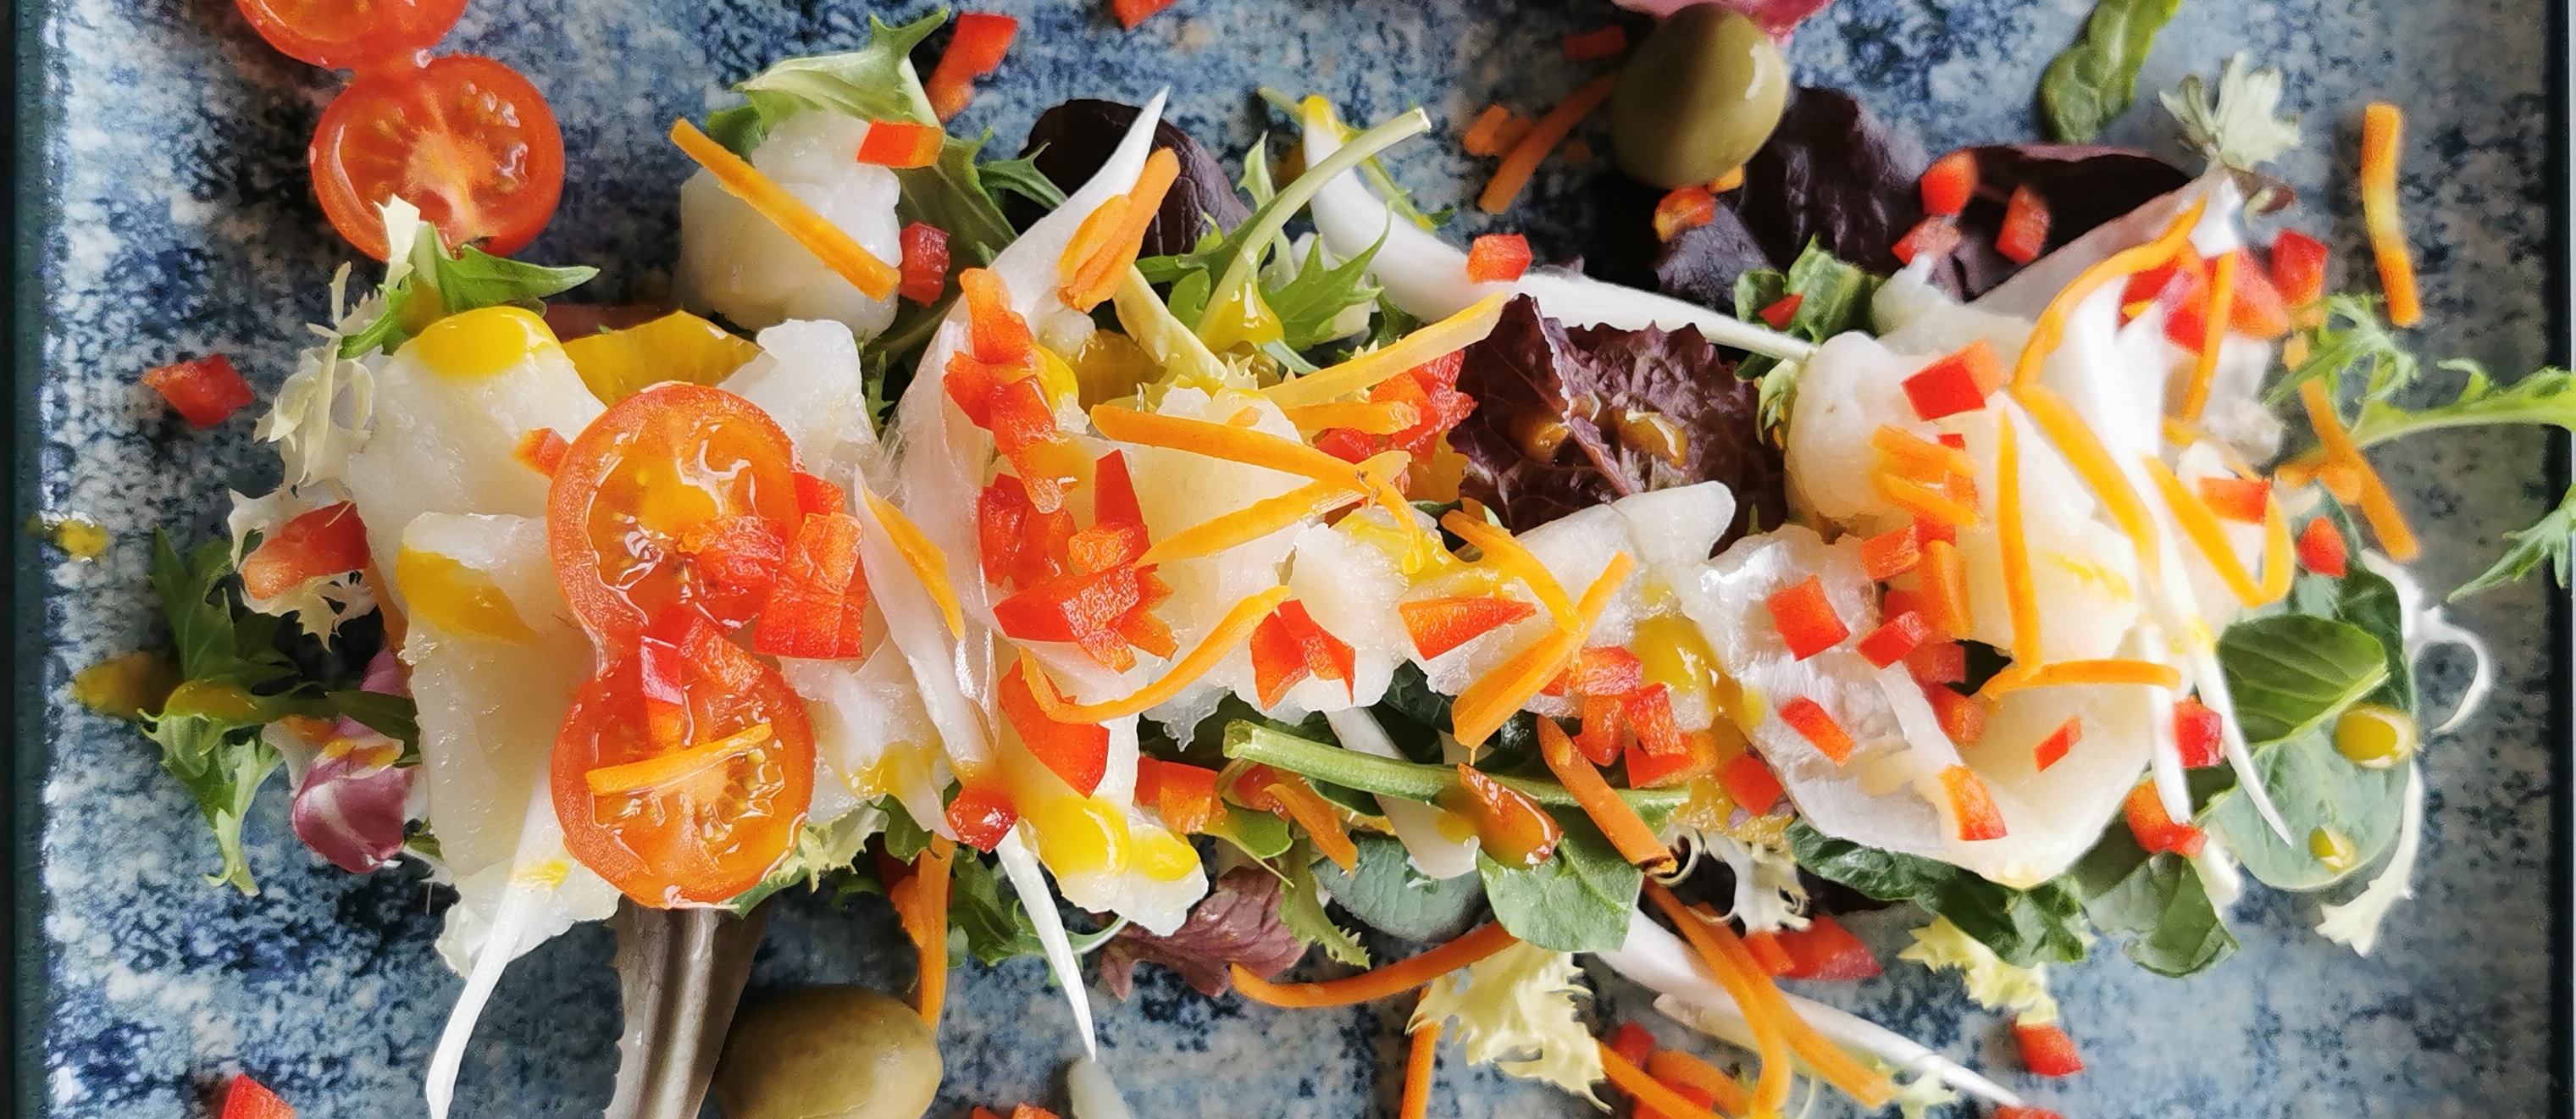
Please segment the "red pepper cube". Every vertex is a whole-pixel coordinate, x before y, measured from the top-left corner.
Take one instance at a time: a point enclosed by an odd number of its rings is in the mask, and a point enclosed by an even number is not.
[[[2006,824],[1980,776],[1964,765],[1952,765],[1943,770],[1940,776],[1957,822],[1958,836],[1962,841],[1982,841],[2004,838],[2007,834]]]
[[[2263,522],[2270,495],[2269,483],[2261,479],[2246,479],[2213,476],[2201,478],[2197,484],[2198,497],[2220,518],[2244,523],[2257,524]]]
[[[1967,679],[1965,646],[1956,641],[1942,640],[1926,642],[1905,657],[1909,673],[1918,684],[1933,685],[1964,683]]]
[[[2221,716],[2194,697],[2186,697],[2177,703],[2174,710],[2175,737],[2181,761],[2185,768],[2209,768],[2224,762],[2224,728]]]
[[[2302,566],[2313,572],[2333,578],[2343,578],[2348,572],[2348,547],[2343,536],[2328,517],[2319,516],[2311,520],[2296,541],[2296,553]]]
[[[1616,24],[1610,24],[1592,31],[1568,36],[1563,41],[1563,51],[1566,58],[1573,61],[1592,61],[1615,56],[1625,51],[1629,44],[1624,28]]]
[[[2293,315],[2287,300],[2246,250],[2239,249],[2233,251],[2238,261],[2229,308],[2229,328],[2235,333],[2263,341],[2276,340],[2288,334],[2293,328]]]
[[[1640,1025],[1632,1021],[1624,1023],[1614,1032],[1610,1045],[1613,1051],[1632,1065],[1643,1068],[1656,1048],[1652,1035]]]
[[[1791,293],[1759,310],[1758,317],[1773,328],[1779,330],[1786,330],[1803,303],[1803,293]]]
[[[1769,596],[1767,603],[1777,629],[1796,659],[1804,660],[1835,646],[1850,636],[1849,628],[1835,611],[1817,577],[1810,576],[1804,580]]]
[[[2321,319],[2321,310],[2315,306],[2324,296],[2329,252],[2322,242],[2297,232],[2285,230],[2277,235],[2271,247],[2271,281],[2299,325],[2312,326]]]
[[[1949,154],[1934,162],[1921,177],[1919,185],[1924,211],[1930,215],[1956,218],[1975,195],[1980,176],[1975,156],[1971,152],[1963,150]]]
[[[1035,339],[1024,318],[1012,308],[1007,287],[998,275],[985,268],[968,268],[958,274],[957,280],[968,309],[969,347],[974,357],[997,367],[1019,366],[1033,356]]]
[[[247,1075],[237,1074],[228,1082],[219,1119],[295,1119],[295,1109],[264,1086]]]
[[[1919,612],[1907,611],[1890,618],[1858,643],[1857,649],[1874,667],[1885,668],[1903,659],[1932,637],[1932,627]]]
[[[1472,283],[1505,282],[1516,281],[1525,273],[1534,258],[1524,236],[1518,234],[1488,234],[1474,238],[1465,266],[1467,280]]]
[[[960,349],[950,355],[943,380],[944,392],[971,423],[980,428],[990,429],[993,397],[1004,381],[1000,374],[1003,370],[979,359],[968,350]]]
[[[1936,361],[1901,382],[1916,415],[1926,421],[1983,409],[1987,400],[2006,380],[2006,372],[1988,342],[1981,338],[1958,351]]]
[[[1124,29],[1132,31],[1145,20],[1171,6],[1178,0],[1112,0],[1112,12]]]
[[[1948,687],[1934,685],[1923,687],[1924,694],[1946,736],[1958,745],[1971,745],[1982,738],[1988,713],[1987,703],[1976,697],[1962,694]]]
[[[1623,705],[1617,697],[1585,696],[1582,703],[1581,728],[1572,741],[1583,756],[1597,766],[1606,766],[1619,757],[1621,744],[1621,728],[1624,717]]]
[[[1636,738],[1630,738],[1624,750],[1627,784],[1631,788],[1652,788],[1672,786],[1692,778],[1714,773],[1717,768],[1718,749],[1713,733],[1705,730],[1681,733],[1686,749],[1682,753],[1671,755],[1650,755]]]
[[[564,437],[551,428],[536,428],[526,433],[514,450],[513,456],[516,460],[543,475],[552,477],[570,446]]]
[[[1951,218],[1937,216],[1928,216],[1904,234],[1892,248],[1892,254],[1903,263],[1909,265],[1922,256],[1943,257],[1955,250],[1962,240],[1962,235]]]
[[[867,132],[860,142],[856,155],[857,162],[901,169],[928,167],[936,163],[946,136],[937,126],[901,121],[871,120]]]
[[[1741,939],[1748,952],[1769,975],[1777,977],[1791,974],[1796,969],[1796,961],[1782,944],[1779,933],[1763,931],[1744,934]]]
[[[1583,695],[1609,698],[1626,696],[1644,686],[1642,661],[1627,649],[1615,646],[1591,646],[1583,649],[1565,678],[1572,691]]]
[[[996,699],[1002,715],[1025,747],[1079,795],[1090,796],[1105,777],[1109,745],[1109,729],[1101,724],[1059,722],[1049,716],[1035,697],[1027,660],[1015,662],[996,685]]]
[[[815,475],[797,470],[792,476],[799,510],[807,515],[846,512],[849,507],[847,495],[841,488]]]
[[[2070,717],[2037,745],[2034,749],[2034,762],[2037,769],[2044,771],[2065,758],[2072,747],[2081,740],[2082,726],[2080,717]]]
[[[1687,230],[1705,225],[1714,220],[1716,213],[1715,196],[1704,185],[1692,184],[1671,190],[1661,198],[1653,211],[1652,224],[1659,241],[1669,241]]]
[[[1915,568],[1921,557],[1919,532],[1911,525],[1862,540],[1860,551],[1864,571],[1873,582],[1887,582]]]
[[[1138,761],[1135,794],[1135,803],[1154,807],[1166,827],[1185,834],[1201,833],[1215,820],[1223,806],[1218,793],[1219,772],[1201,767],[1141,757]]]
[[[1671,706],[1669,685],[1656,683],[1630,691],[1618,700],[1623,717],[1646,752],[1659,757],[1687,756],[1691,748],[1684,733],[1679,729]]]
[[[1013,17],[984,13],[964,13],[957,18],[952,39],[923,87],[938,119],[945,122],[959,114],[972,101],[974,80],[997,69],[1016,33],[1018,21]]]
[[[2034,1074],[2049,1077],[2063,1077],[2082,1070],[2084,1066],[2070,1036],[2056,1024],[2017,1024],[2013,1027],[2026,1068]]]
[[[1915,527],[1928,559],[1930,545],[1937,542],[1942,544],[1956,546],[1956,526],[1917,516],[1915,520]]]
[[[1495,596],[1437,598],[1400,603],[1398,611],[1419,656],[1426,660],[1435,658],[1503,625],[1529,618],[1537,612],[1532,603]]]
[[[1884,970],[1865,945],[1830,915],[1819,913],[1810,916],[1807,928],[1800,930],[1785,930],[1778,934],[1781,946],[1787,950],[1795,965],[1787,974],[1793,978],[1833,982],[1855,981],[1879,976]]]
[[[2017,263],[2029,264],[2041,255],[2047,242],[2050,225],[2050,214],[2045,200],[2026,184],[2016,187],[2009,199],[1995,245],[2000,254]]]
[[[860,655],[868,591],[859,557],[861,522],[846,512],[832,511],[805,516],[787,551],[769,596],[761,609],[751,648],[765,655],[811,659],[853,658]]]
[[[967,785],[947,807],[947,820],[961,842],[983,852],[991,852],[1018,821],[1018,814],[1007,795],[995,789]]]
[[[2206,841],[2206,834],[2196,826],[2172,821],[2152,780],[2146,780],[2136,786],[2124,801],[2124,814],[2129,827],[2140,846],[2150,853],[2174,852],[2188,859],[2200,853]]]
[[[1802,696],[1791,700],[1780,708],[1778,717],[1838,766],[1845,764],[1856,749],[1856,743],[1831,715],[1815,700]]]
[[[922,222],[913,222],[904,227],[899,238],[901,252],[898,291],[902,298],[918,304],[932,304],[939,299],[945,287],[949,264],[948,239],[944,231]]]
[[[204,429],[222,423],[240,408],[254,402],[255,394],[225,355],[215,354],[152,369],[141,376],[142,384],[155,390],[195,428]]]
[[[1746,753],[1738,756],[1719,770],[1718,779],[1720,786],[1738,806],[1754,816],[1766,815],[1783,795],[1783,790],[1776,776],[1759,757]]]
[[[1966,444],[1965,435],[1958,433],[1942,433],[1936,436],[1936,441],[1941,445],[1954,450],[1966,450]]]

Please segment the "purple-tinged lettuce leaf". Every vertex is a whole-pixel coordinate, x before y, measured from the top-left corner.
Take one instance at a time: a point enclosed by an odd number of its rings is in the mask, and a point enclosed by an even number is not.
[[[1179,972],[1194,989],[1213,998],[1231,989],[1230,965],[1239,964],[1256,976],[1268,979],[1298,962],[1306,947],[1285,925],[1279,915],[1280,880],[1260,867],[1239,867],[1219,877],[1209,895],[1198,903],[1185,923],[1170,936],[1155,936],[1132,925],[1122,929],[1101,949],[1101,974],[1111,991],[1123,1001],[1133,989],[1133,968],[1137,962],[1155,962]]]
[[[1189,253],[1209,227],[1229,231],[1248,217],[1250,212],[1217,159],[1186,132],[1167,121],[1156,125],[1153,147],[1172,149],[1179,161],[1179,173],[1146,233],[1140,255],[1148,257]],[[1035,120],[1021,153],[1050,181],[1068,191],[1086,183],[1123,139],[1139,110],[1134,106],[1098,99],[1071,99],[1046,110]],[[1025,228],[1040,212],[1036,205],[1014,196],[1005,207],[1015,224]]]
[[[2010,197],[2017,188],[2028,186],[2046,205],[2051,218],[2044,251],[2052,251],[2100,226],[2128,214],[2144,203],[2185,186],[2191,178],[2183,169],[2147,152],[2110,147],[2049,144],[2006,144],[1966,148],[1975,158],[1979,174],[1978,189],[1959,219],[1963,240],[1953,256],[1950,277],[1959,293],[1971,299],[1998,285],[2022,268],[1993,249]]]
[[[407,821],[406,805],[416,767],[398,764],[404,753],[403,743],[344,716],[294,792],[289,815],[294,832],[308,847],[342,869],[367,874],[393,860],[403,848]],[[384,649],[370,661],[360,691],[407,697],[407,687],[391,649]]]

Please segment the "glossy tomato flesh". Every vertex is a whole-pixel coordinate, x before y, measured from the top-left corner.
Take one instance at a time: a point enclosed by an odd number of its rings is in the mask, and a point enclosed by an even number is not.
[[[633,649],[649,623],[674,610],[694,613],[728,633],[758,616],[801,517],[791,442],[766,412],[724,390],[673,382],[647,389],[609,408],[571,443],[552,477],[547,530],[557,577],[571,608],[614,661]]]
[[[661,626],[630,655],[614,661],[580,691],[563,724],[551,760],[551,792],[569,852],[632,899],[657,907],[723,902],[755,886],[794,843],[812,796],[814,741],[803,702],[772,667],[720,635],[702,619],[681,615],[684,627]],[[771,732],[765,742],[700,765],[679,767],[650,787],[600,794],[591,785],[592,770],[664,757],[719,741],[765,723]]]
[[[362,74],[324,112],[308,152],[311,176],[324,212],[337,230],[357,248],[381,260],[389,254],[378,206],[396,194],[415,205],[451,246],[473,243],[495,255],[508,255],[529,244],[545,226],[559,201],[563,176],[563,148],[557,122],[539,91],[508,65],[475,55],[438,56],[418,68],[398,67]]]
[[[261,37],[281,52],[305,62],[333,69],[367,69],[382,64],[401,64],[439,41],[461,16],[466,0],[235,0],[240,11]]]

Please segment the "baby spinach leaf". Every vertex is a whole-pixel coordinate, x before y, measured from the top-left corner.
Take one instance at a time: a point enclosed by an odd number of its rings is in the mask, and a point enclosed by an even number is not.
[[[1314,864],[1314,872],[1325,890],[1357,920],[1389,935],[1417,942],[1444,942],[1467,930],[1483,908],[1483,887],[1479,877],[1466,875],[1444,880],[1431,879],[1413,867],[1402,842],[1391,837],[1361,833],[1352,837],[1359,851],[1356,873],[1347,873],[1329,861]]]
[[[2133,934],[2124,947],[2125,954],[2147,969],[2168,976],[2187,976],[2214,966],[2236,952],[2238,942],[2214,907],[2199,874],[2188,861],[2172,853],[2145,853],[2125,826],[2110,827],[2100,843],[2069,872],[2083,896],[2086,915],[2104,932]]]
[[[1550,951],[1572,952],[1612,950],[1623,944],[1643,878],[1641,870],[1624,860],[1588,818],[1569,812],[1556,814],[1564,833],[1552,857],[1535,868],[1507,866],[1480,852],[1477,858],[1480,876],[1496,917],[1517,938]]]
[[[1787,837],[1800,868],[1881,901],[1908,901],[1947,919],[2016,967],[2041,962],[2077,962],[2085,959],[2088,931],[2081,901],[2074,887],[2063,877],[2023,891],[1996,884],[1968,871],[1936,860],[1882,850],[1827,836],[1801,821],[1791,825]]]
[[[2379,689],[2389,676],[2388,656],[2372,633],[2347,622],[2301,614],[2284,614],[2240,620],[2220,637],[2218,654],[2245,738],[2256,745],[2288,739],[2318,727],[2351,704]]]
[[[2285,843],[2272,831],[2239,788],[2228,788],[2214,795],[2200,813],[2200,823],[2226,842],[2249,874],[2278,889],[2305,891],[2329,886],[2382,856],[2396,838],[2403,811],[2406,770],[2400,767],[2374,771],[2355,764],[2336,751],[2326,729],[2313,729],[2289,739],[2260,746],[2253,752],[2256,770],[2292,838]],[[2335,836],[2350,843],[2354,856],[2331,867],[2318,856],[2311,844],[2330,844]]]
[[[2134,101],[2138,75],[2157,33],[2176,12],[2181,0],[2099,0],[2079,41],[2057,56],[2043,73],[2040,89],[2041,106],[2051,134],[2060,141],[2074,143],[2089,142]]]

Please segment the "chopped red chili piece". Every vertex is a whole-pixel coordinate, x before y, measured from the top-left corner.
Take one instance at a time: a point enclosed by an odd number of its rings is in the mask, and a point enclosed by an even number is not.
[[[1717,208],[1714,195],[1704,185],[1692,184],[1671,190],[1659,200],[1651,218],[1658,241],[1669,241],[1690,229],[1705,225],[1714,220]]]
[[[1775,329],[1786,330],[1803,303],[1803,293],[1792,293],[1758,310],[1758,317]]]
[[[1905,658],[1910,673],[1918,684],[1930,685],[1963,683],[1967,680],[1966,647],[1958,642],[1945,640],[1928,642],[1920,646]]]
[[[1972,696],[1964,695],[1946,686],[1925,686],[1924,693],[1945,733],[1957,745],[1973,744],[1982,738],[1989,709],[1985,702]]]
[[[1777,629],[1796,659],[1804,660],[1833,647],[1849,637],[1850,631],[1828,600],[1818,577],[1810,576],[1804,580],[1769,596],[1767,603]]]
[[[1019,20],[1012,17],[985,13],[964,13],[957,18],[952,39],[923,87],[938,119],[944,122],[958,115],[972,101],[974,80],[999,68],[1015,35]]]
[[[1857,650],[1874,666],[1884,668],[1905,658],[1932,637],[1932,626],[1920,613],[1907,611],[1892,617],[1858,643]]]
[[[1979,181],[1979,173],[1975,156],[1967,151],[1956,151],[1936,160],[1921,177],[1919,184],[1923,207],[1927,214],[1944,217],[1958,217],[1975,194]]]
[[[1872,581],[1885,582],[1894,579],[1915,567],[1920,559],[1920,533],[1911,525],[1862,540],[1861,556],[1865,573]]]
[[[2006,824],[1987,787],[1977,773],[1963,765],[1952,765],[1942,771],[1941,780],[1948,794],[1957,822],[1959,838],[1965,841],[1980,841],[2004,838],[2007,834]]]
[[[926,167],[936,163],[946,138],[937,126],[901,121],[872,120],[857,150],[857,162],[901,169]]]
[[[2342,534],[2328,517],[2318,516],[2310,522],[2298,537],[2295,549],[2301,565],[2313,572],[2335,578],[2343,578],[2348,572],[2348,547]]]
[[[1740,755],[1721,768],[1717,780],[1737,806],[1756,816],[1766,815],[1784,793],[1776,775],[1760,758],[1748,753]]]
[[[2258,525],[2263,521],[2270,494],[2270,483],[2258,478],[2250,479],[2212,476],[2201,478],[2197,484],[2198,496],[2219,518]]]
[[[1525,273],[1534,258],[1524,236],[1517,234],[1488,234],[1476,237],[1471,244],[1466,264],[1467,279],[1472,283],[1502,282],[1515,281]]]
[[[2223,720],[2219,714],[2203,704],[2195,697],[2186,697],[2177,703],[2174,712],[2176,742],[2181,761],[2185,768],[2207,768],[2224,762]]]
[[[2015,188],[2008,201],[2005,215],[1996,242],[1998,253],[2018,263],[2028,264],[2041,255],[2047,240],[2050,224],[2050,215],[2045,200],[2025,183]]]
[[[922,222],[913,222],[904,227],[900,235],[899,295],[905,299],[921,305],[935,303],[944,291],[950,262],[946,233],[938,228]]]
[[[2194,825],[2174,822],[2167,813],[2153,781],[2143,781],[2133,789],[2124,802],[2124,814],[2129,827],[2141,847],[2150,853],[2173,852],[2188,858],[2196,856],[2205,844],[2206,834]]]
[[[1780,945],[1787,951],[1795,965],[1785,974],[1793,978],[1836,982],[1866,979],[1882,974],[1882,967],[1864,944],[1830,915],[1819,913],[1810,916],[1807,928],[1800,930],[1784,930],[1777,934]]]
[[[1783,705],[1779,712],[1781,719],[1838,766],[1846,763],[1856,748],[1856,743],[1823,706],[1809,697],[1800,696]]]
[[[1901,263],[1910,264],[1922,256],[1943,257],[1955,250],[1962,240],[1962,235],[1951,219],[1937,216],[1928,216],[1903,235],[1892,248],[1892,252]]]
[[[1902,381],[1902,387],[1917,416],[1927,421],[1983,409],[1988,398],[2006,381],[2005,370],[1988,342],[1980,339],[1936,361]]]
[[[2065,758],[2073,746],[2081,740],[2082,726],[2080,717],[2070,717],[2040,742],[2034,749],[2034,761],[2037,769],[2044,771]]]
[[[195,428],[204,429],[222,423],[240,408],[253,402],[255,394],[225,355],[215,354],[152,369],[143,375],[142,383],[156,391]]]
[[[1018,821],[1018,814],[1007,796],[997,790],[967,784],[947,808],[947,820],[961,841],[980,851],[991,852]]]
[[[2061,1027],[2052,1024],[2015,1024],[2015,1034],[2026,1068],[2037,1076],[2062,1077],[2082,1070],[2084,1066],[2071,1038]]]

